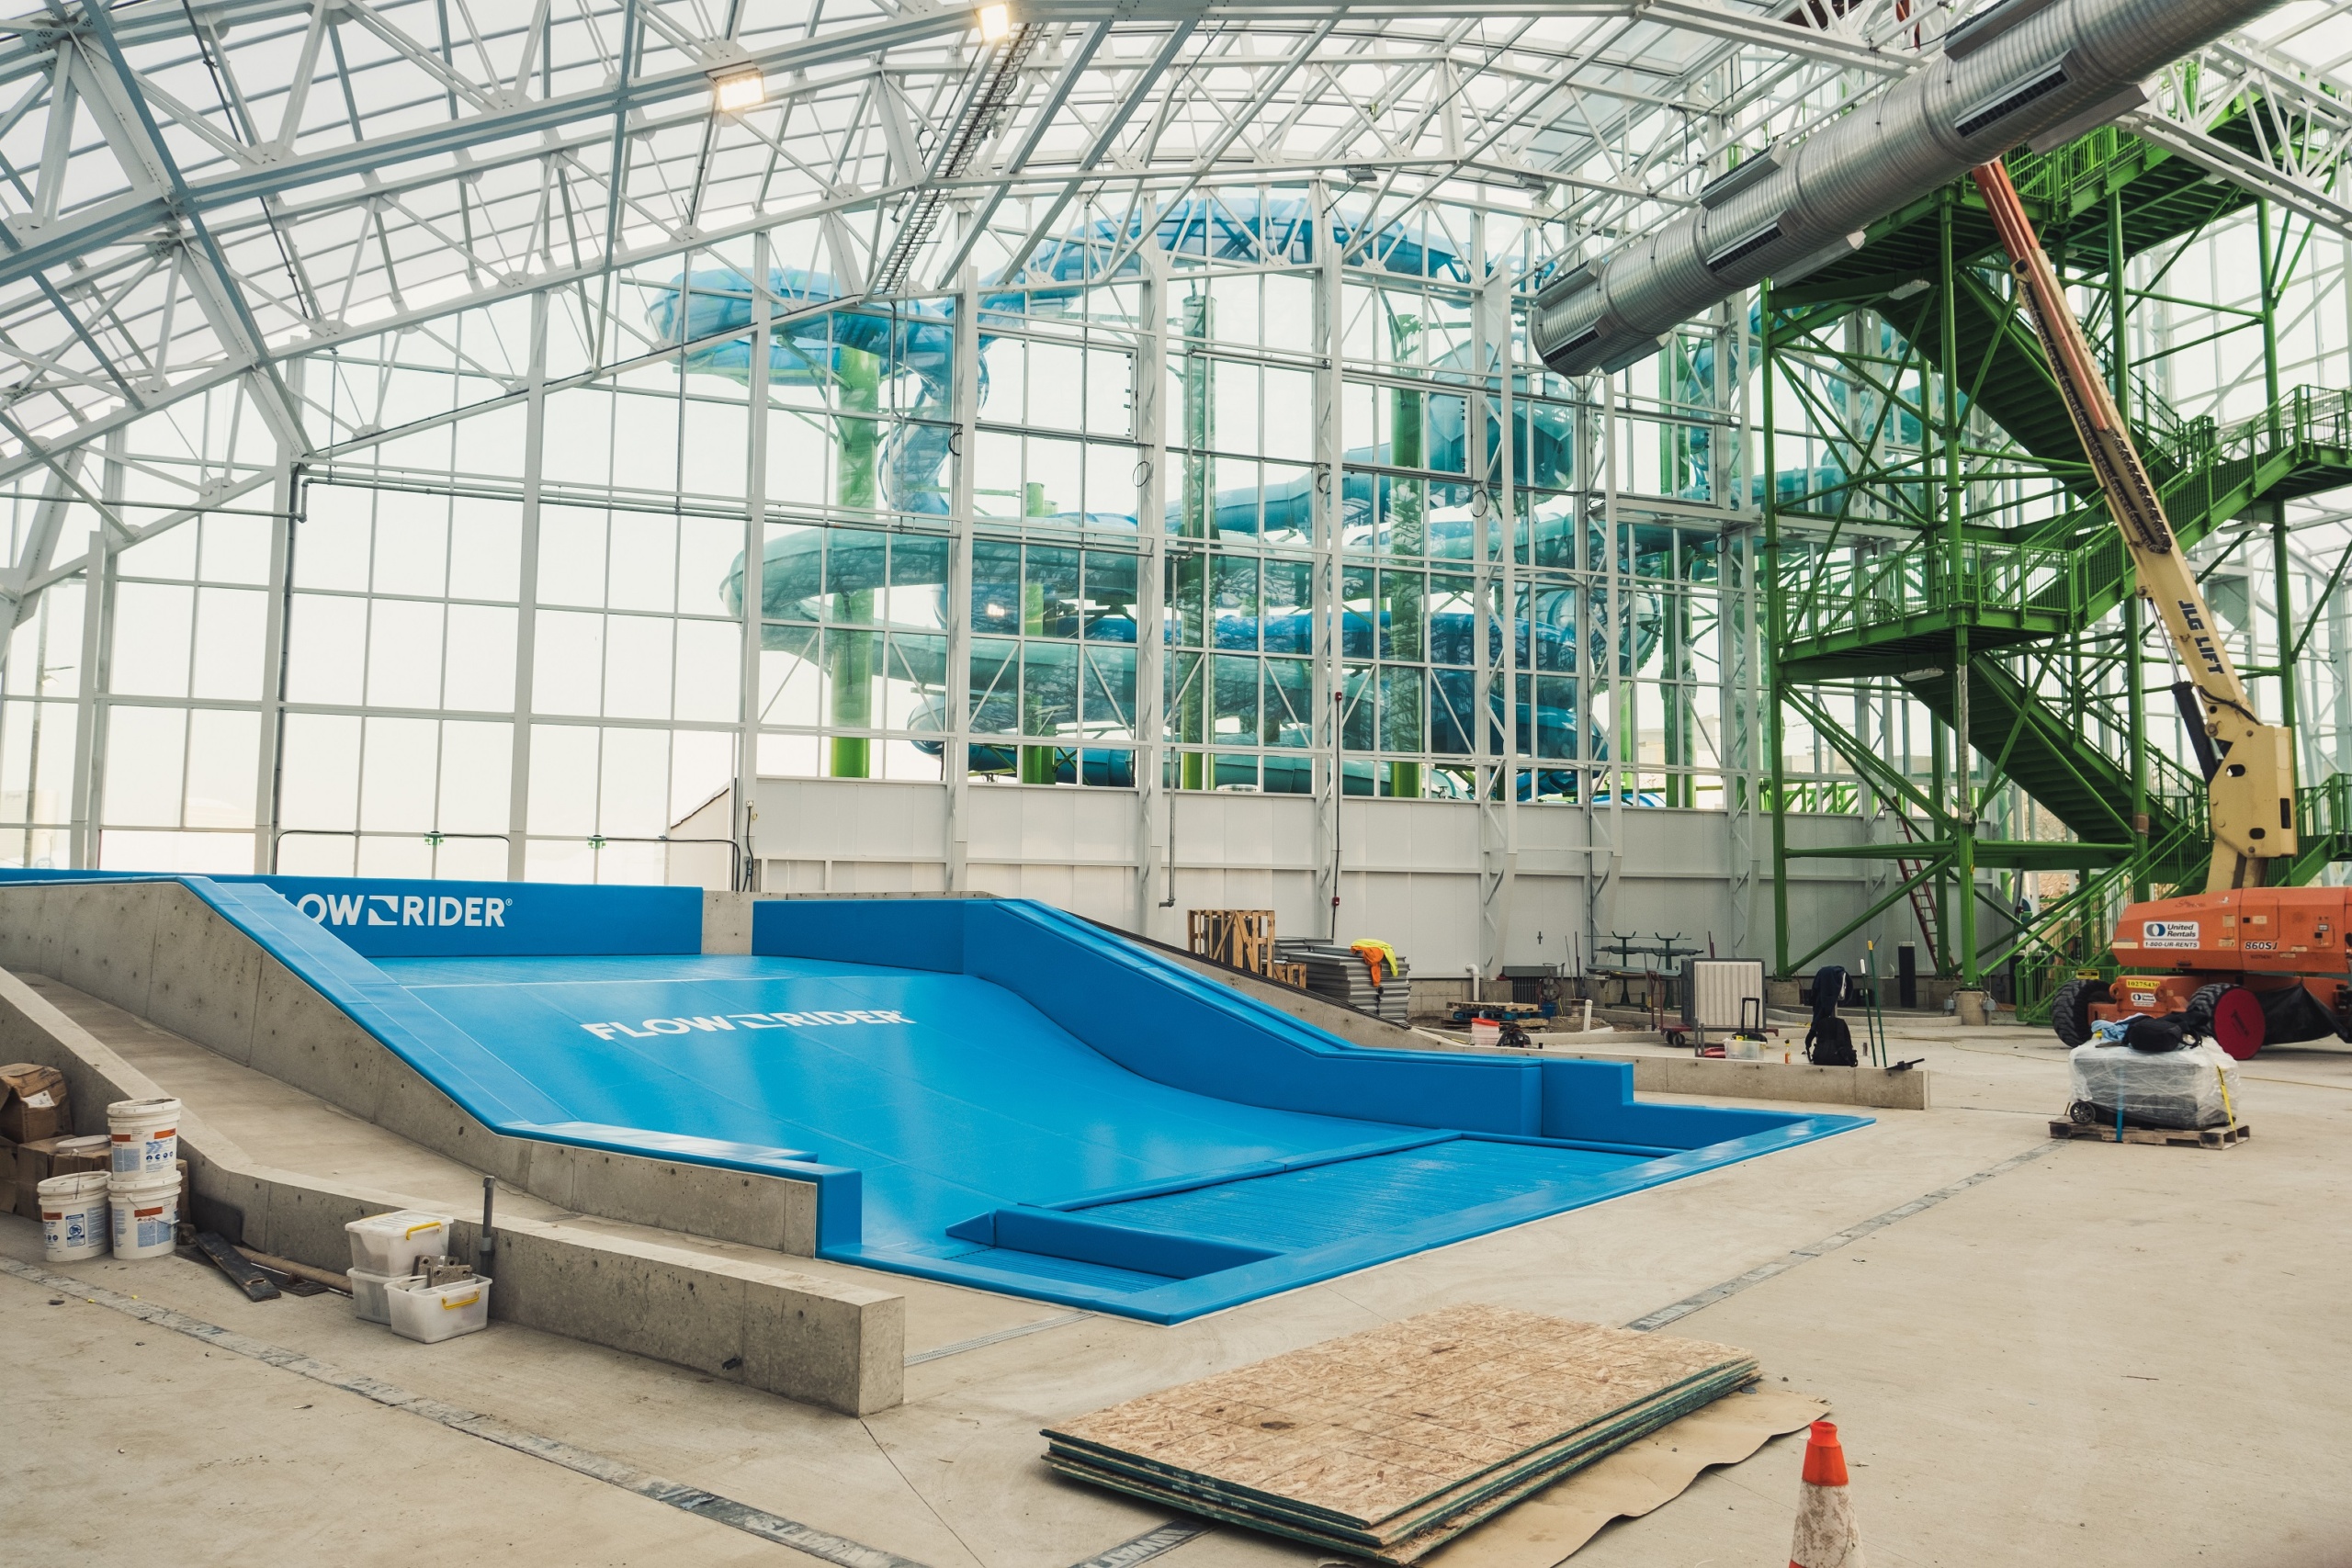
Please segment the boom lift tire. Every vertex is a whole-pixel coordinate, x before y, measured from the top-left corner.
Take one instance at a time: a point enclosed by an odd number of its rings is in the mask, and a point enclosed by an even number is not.
[[[2195,992],[2184,1010],[2190,1029],[2199,1034],[2210,1037],[2212,1032],[2214,1005],[2224,992],[2231,988],[2229,981],[2206,984]]]
[[[2075,979],[2061,986],[2052,996],[2052,1027],[2060,1042],[2070,1048],[2080,1045],[2089,1039],[2092,1026],[2088,1014],[2090,1005],[2112,1001],[2111,988],[2106,981]]]
[[[2216,982],[2200,987],[2192,997],[2186,1010],[2191,1029],[2211,1039],[2235,1060],[2249,1060],[2258,1053],[2267,1038],[2267,1018],[2259,999],[2249,988],[2228,982]]]

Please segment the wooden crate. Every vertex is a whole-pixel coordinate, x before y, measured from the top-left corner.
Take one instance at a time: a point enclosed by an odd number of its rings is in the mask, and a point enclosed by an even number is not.
[[[1275,915],[1271,909],[1195,909],[1188,911],[1188,946],[1194,954],[1255,974],[1272,976],[1275,960]]]
[[[2231,1127],[2194,1130],[2124,1127],[2120,1132],[2120,1142],[2215,1149],[2233,1147],[2250,1139],[2250,1126],[2242,1122]],[[2076,1124],[2070,1120],[2054,1119],[2050,1122],[2051,1137],[2062,1140],[2084,1139],[2114,1143],[2119,1141],[2118,1129],[2111,1123]]]
[[[1272,964],[1268,972],[1269,977],[1292,987],[1304,990],[1307,987],[1306,967],[1304,963],[1277,963]]]

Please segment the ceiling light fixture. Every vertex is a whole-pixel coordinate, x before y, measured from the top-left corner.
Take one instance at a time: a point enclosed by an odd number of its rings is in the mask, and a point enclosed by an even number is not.
[[[1001,3],[982,4],[977,7],[978,27],[984,42],[994,44],[1005,39],[1012,28],[1009,5]]]
[[[718,113],[739,114],[761,105],[765,99],[764,76],[757,65],[719,73],[713,78],[714,104]]]

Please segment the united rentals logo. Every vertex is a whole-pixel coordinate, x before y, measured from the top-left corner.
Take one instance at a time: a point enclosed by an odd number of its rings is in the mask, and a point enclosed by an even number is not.
[[[701,1032],[879,1024],[910,1024],[915,1021],[894,1010],[861,1010],[777,1013],[751,1012],[722,1015],[645,1019],[636,1028],[618,1021],[585,1023],[579,1026],[602,1040],[612,1040],[616,1033],[638,1039]]]
[[[325,894],[310,891],[294,901],[299,911],[329,927],[491,927],[503,929],[515,900],[504,897],[369,894]]]
[[[2143,945],[2153,948],[2193,949],[2200,946],[2200,927],[2198,921],[2166,920],[2148,920],[2143,922]]]

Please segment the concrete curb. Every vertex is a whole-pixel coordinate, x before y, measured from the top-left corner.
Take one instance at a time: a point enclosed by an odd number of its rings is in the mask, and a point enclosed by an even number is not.
[[[1825,1066],[1804,1062],[1786,1063],[1681,1056],[1577,1053],[1577,1059],[1625,1063],[1634,1066],[1634,1091],[1818,1103],[1846,1103],[1872,1109],[1925,1111],[1929,1108],[1928,1073],[1924,1067],[1894,1068]],[[1544,1054],[1555,1057],[1572,1055],[1557,1051]]]

